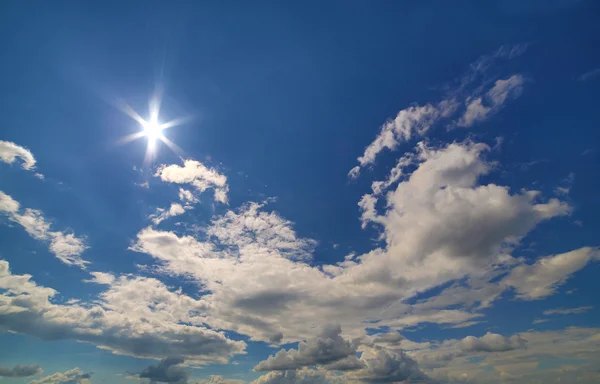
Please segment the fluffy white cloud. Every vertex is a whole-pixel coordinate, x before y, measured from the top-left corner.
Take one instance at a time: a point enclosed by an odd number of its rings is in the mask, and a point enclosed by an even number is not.
[[[287,351],[283,349],[267,359],[257,364],[254,369],[258,371],[277,370],[293,370],[308,366],[331,364],[356,354],[358,344],[343,339],[341,335],[341,327],[337,326],[327,326],[323,330],[317,337],[299,343],[297,350],[291,349]],[[336,369],[346,368],[351,361],[344,361],[345,365],[341,365]]]
[[[161,181],[180,184],[190,184],[200,192],[203,192],[210,188],[214,189],[215,200],[226,204],[228,200],[227,196],[228,188],[226,176],[211,168],[207,167],[199,161],[189,159],[184,161],[184,167],[176,164],[166,165],[161,165],[156,171],[155,176],[160,177]]]
[[[21,161],[21,167],[26,170],[34,170],[35,168],[36,160],[31,151],[12,142],[0,140],[0,160],[6,163],[11,164],[16,161],[18,157]]]
[[[91,378],[91,373],[86,373],[82,372],[79,368],[75,368],[70,370],[63,373],[58,372],[40,379],[38,380],[30,381],[29,384],[84,384],[89,383],[89,379]]]
[[[235,354],[244,353],[245,342],[228,340],[222,333],[205,328],[203,314],[207,308],[206,303],[182,294],[181,290],[173,291],[156,279],[124,276],[114,280],[107,290],[101,293],[98,301],[84,305],[70,304],[55,304],[50,300],[58,293],[53,289],[40,286],[33,282],[30,275],[12,275],[7,262],[0,260],[0,331],[28,334],[46,340],[69,339],[90,343],[114,353],[147,358],[162,358],[166,356],[180,356],[194,364],[223,363]],[[108,279],[96,275],[96,279],[106,283]]]
[[[51,230],[51,224],[44,217],[42,211],[28,208],[20,210],[20,204],[10,196],[0,190],[0,213],[4,214],[12,221],[22,226],[30,236],[37,240],[43,241],[48,243],[50,252],[54,254],[59,260],[68,265],[74,265],[83,268],[89,263],[81,258],[81,254],[87,249],[84,239],[77,237],[72,233]]]
[[[468,127],[489,117],[496,112],[503,106],[507,99],[517,97],[521,94],[525,80],[521,75],[514,75],[506,79],[497,80],[494,85],[484,96],[475,98],[469,101],[465,112],[458,122],[459,126]]]
[[[34,376],[42,373],[44,371],[37,364],[25,365],[18,364],[18,365],[11,367],[6,367],[0,366],[0,377],[18,377],[18,378]]]
[[[532,265],[525,264],[515,267],[503,281],[503,283],[514,288],[519,298],[529,300],[536,300],[549,296],[574,273],[580,270],[584,267],[591,261],[598,261],[600,258],[600,250],[597,248],[585,247],[573,251],[557,255],[544,257],[538,260]]]

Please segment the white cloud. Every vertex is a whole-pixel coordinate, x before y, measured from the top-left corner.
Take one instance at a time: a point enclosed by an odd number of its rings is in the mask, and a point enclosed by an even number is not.
[[[199,199],[190,191],[183,188],[179,188],[179,199],[186,204],[194,204],[199,202]]]
[[[109,273],[91,271],[90,273],[93,277],[94,278],[88,280],[84,280],[84,282],[93,283],[103,285],[112,285],[115,280],[115,276]]]
[[[557,255],[540,258],[535,263],[530,265],[526,264],[520,265],[513,269],[508,276],[504,278],[503,283],[514,288],[519,298],[527,300],[536,300],[549,296],[574,273],[580,270],[592,261],[598,261],[600,258],[600,251],[596,248],[585,247],[572,251]]]
[[[287,351],[283,349],[267,359],[257,364],[254,369],[258,371],[277,370],[293,370],[309,366],[331,364],[356,354],[358,345],[349,341],[344,340],[341,335],[341,327],[337,326],[328,326],[323,329],[321,334],[314,338],[299,343],[297,350],[291,349]]]
[[[215,200],[226,204],[228,200],[227,196],[228,188],[226,176],[213,169],[207,167],[199,161],[189,159],[184,161],[184,167],[176,164],[166,165],[161,165],[156,171],[155,176],[160,177],[162,181],[167,182],[181,184],[189,184],[196,188],[201,193],[210,188],[214,189]]]
[[[58,372],[40,379],[31,381],[30,380],[29,384],[84,384],[88,383],[92,373],[86,373],[82,372],[79,368],[75,368],[70,370],[63,373]]]
[[[497,80],[494,85],[484,96],[475,98],[469,101],[465,112],[458,122],[458,126],[468,127],[487,118],[498,111],[508,99],[517,97],[521,94],[525,80],[522,75],[513,75],[506,79]]]
[[[374,163],[379,153],[386,149],[395,150],[399,144],[410,140],[425,135],[434,124],[443,119],[451,116],[458,110],[461,103],[457,100],[465,97],[468,88],[474,83],[482,81],[483,85],[476,87],[466,99],[466,111],[459,120],[458,125],[469,126],[490,116],[499,110],[507,99],[517,97],[523,88],[524,78],[520,75],[514,75],[506,79],[496,81],[493,87],[485,94],[481,95],[486,82],[481,79],[485,73],[495,60],[502,58],[510,59],[519,55],[525,51],[525,45],[518,45],[514,46],[503,46],[492,54],[483,56],[470,66],[468,72],[462,76],[456,89],[439,102],[410,106],[400,111],[395,118],[384,123],[373,142],[367,146],[362,156],[358,158],[359,165],[352,168],[348,174],[350,178],[355,179],[360,175],[361,169]]]
[[[9,196],[0,190],[0,213],[4,213],[13,222],[22,226],[30,236],[37,240],[43,241],[49,243],[49,251],[55,255],[59,260],[68,265],[73,265],[84,269],[89,262],[81,259],[81,255],[87,248],[84,239],[77,237],[72,233],[51,230],[51,224],[44,217],[42,212],[34,209],[25,208],[21,214],[20,204]]]
[[[11,164],[18,158],[21,160],[21,167],[26,170],[30,170],[30,171],[35,169],[36,160],[31,151],[12,142],[0,140],[0,159],[6,163]]]
[[[180,356],[193,364],[224,363],[235,354],[244,353],[245,342],[228,340],[221,332],[205,328],[203,314],[207,309],[207,303],[182,294],[181,290],[171,290],[157,279],[137,277],[119,277],[99,296],[99,300],[85,305],[71,304],[55,304],[50,300],[58,294],[54,289],[39,286],[33,282],[30,275],[15,275],[10,272],[8,263],[0,259],[0,331],[25,334],[38,337],[45,340],[69,339],[93,344],[100,348],[118,354],[157,359],[167,356]]]
[[[507,337],[489,332],[479,338],[472,336],[468,336],[461,341],[462,345],[461,346],[465,351],[484,352],[504,352],[525,347],[526,340],[517,334],[510,337]]]
[[[172,203],[168,210],[163,209],[159,207],[156,212],[150,216],[154,225],[158,225],[163,221],[171,217],[181,215],[185,212],[185,208],[181,204],[177,203]]]
[[[583,307],[569,308],[556,308],[544,311],[543,314],[547,316],[554,315],[561,315],[580,314],[585,313],[589,311],[595,307],[591,306],[581,306]]]

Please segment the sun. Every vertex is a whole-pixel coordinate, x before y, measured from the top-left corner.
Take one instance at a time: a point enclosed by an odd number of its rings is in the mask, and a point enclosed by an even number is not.
[[[156,93],[150,98],[149,107],[150,116],[147,120],[143,118],[127,104],[121,104],[120,109],[126,114],[134,120],[138,122],[141,129],[137,132],[126,136],[119,140],[118,143],[123,144],[143,137],[147,137],[147,148],[144,163],[149,164],[157,154],[157,144],[159,141],[163,143],[177,154],[181,155],[183,151],[163,134],[165,130],[179,125],[187,121],[190,118],[179,118],[163,123],[159,123],[159,115],[161,100],[160,93]]]
[[[152,120],[145,122],[142,125],[143,131],[149,142],[153,142],[155,143],[157,139],[161,139],[163,136],[162,132],[164,128],[154,119],[150,119]]]

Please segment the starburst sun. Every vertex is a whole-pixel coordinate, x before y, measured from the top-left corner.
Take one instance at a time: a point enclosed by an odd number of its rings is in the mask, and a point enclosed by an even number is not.
[[[141,130],[123,138],[118,142],[122,144],[144,137],[147,137],[147,148],[144,163],[147,164],[155,157],[157,150],[157,142],[160,141],[176,153],[180,155],[183,151],[163,134],[165,130],[184,123],[187,119],[183,118],[174,119],[164,123],[159,123],[159,116],[161,100],[160,94],[155,93],[150,100],[149,107],[150,116],[147,120],[141,117],[132,107],[127,104],[122,104],[120,108],[123,112],[139,123]]]

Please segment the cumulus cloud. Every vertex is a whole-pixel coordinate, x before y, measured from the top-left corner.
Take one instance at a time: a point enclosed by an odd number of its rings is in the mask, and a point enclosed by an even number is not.
[[[34,376],[42,373],[44,371],[37,364],[25,365],[18,364],[18,365],[11,367],[6,367],[0,366],[0,377],[16,377],[18,378]]]
[[[580,270],[592,261],[598,261],[600,258],[600,250],[597,248],[585,247],[576,250],[557,255],[549,256],[541,258],[531,265],[525,264],[515,267],[503,281],[503,283],[514,288],[519,298],[527,300],[538,300],[553,294],[560,285],[564,284],[569,277],[574,273]]]
[[[501,352],[508,351],[524,347],[527,341],[519,335],[514,335],[510,337],[507,337],[489,332],[479,338],[472,336],[468,336],[462,340],[462,348],[467,351],[496,352]]]
[[[84,269],[89,262],[81,258],[81,254],[87,249],[84,239],[76,236],[72,233],[51,230],[51,224],[44,217],[42,211],[28,208],[21,209],[19,203],[10,196],[0,190],[0,212],[6,215],[9,220],[22,226],[29,235],[35,239],[48,243],[50,252],[54,254],[59,260],[68,265],[73,265]]]
[[[15,162],[18,158],[21,162],[21,167],[26,170],[30,170],[31,171],[35,169],[36,160],[31,151],[12,142],[0,140],[0,160],[6,163],[11,164]]]
[[[29,382],[29,384],[82,384],[89,383],[89,379],[91,378],[92,373],[86,373],[82,372],[79,368],[75,368],[70,370],[63,373],[58,372],[40,379]]]
[[[184,359],[180,358],[171,357],[161,360],[158,364],[150,365],[139,373],[139,377],[142,378],[149,379],[151,383],[165,383],[186,384],[188,381],[189,373],[180,364],[184,363]]]
[[[32,281],[30,275],[15,275],[10,272],[8,263],[0,259],[0,331],[25,334],[48,340],[70,339],[91,344],[114,353],[147,358],[161,358],[165,356],[180,356],[194,364],[223,363],[235,354],[244,353],[245,342],[228,340],[221,332],[205,328],[202,314],[208,306],[201,300],[197,300],[185,295],[179,290],[171,290],[157,279],[126,276],[114,280],[107,290],[101,293],[98,300],[83,306],[76,304],[55,304],[50,300],[58,294],[54,289],[41,286]],[[108,284],[108,280],[95,275],[95,279]]]
[[[274,355],[256,365],[254,369],[258,371],[277,370],[292,370],[307,366],[331,364],[356,354],[357,344],[345,340],[341,335],[341,326],[326,326],[319,336],[299,343],[297,350],[291,349],[286,351],[282,349]],[[349,366],[354,361],[347,360],[345,366]]]
[[[156,171],[155,176],[160,177],[161,181],[180,184],[189,184],[196,188],[201,193],[210,188],[214,189],[215,200],[220,202],[226,204],[228,200],[227,194],[228,190],[227,180],[226,176],[211,168],[207,167],[199,161],[189,159],[184,161],[184,167],[176,164],[166,165],[161,165]]]
[[[401,169],[404,175],[395,188],[380,198],[373,195],[368,220],[377,223],[381,231],[382,247],[331,265],[312,266],[304,262],[311,259],[314,241],[299,237],[292,228],[292,224],[273,212],[267,212],[264,204],[251,203],[216,217],[193,236],[147,228],[138,233],[136,242],[131,249],[148,254],[161,263],[154,270],[197,280],[209,293],[202,297],[207,304],[206,322],[212,327],[232,330],[270,343],[306,340],[318,336],[317,329],[310,324],[327,324],[329,319],[336,319],[350,338],[364,336],[364,321],[377,321],[378,326],[401,329],[425,323],[444,324],[450,326],[471,326],[484,315],[474,310],[446,307],[479,303],[481,307],[488,305],[510,286],[499,277],[525,262],[508,254],[540,222],[570,213],[570,205],[558,199],[544,199],[539,192],[523,190],[515,193],[505,186],[480,183],[480,179],[494,169],[495,164],[484,159],[489,149],[485,144],[463,142],[436,148],[423,144],[418,145],[410,162],[411,169]],[[406,300],[424,291],[451,281],[464,281],[470,284],[443,290],[444,297],[433,297],[425,303],[405,304]],[[378,198],[384,199],[383,212],[377,212]]]

